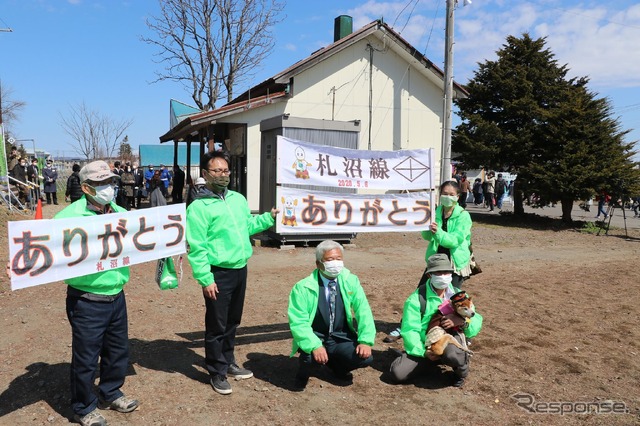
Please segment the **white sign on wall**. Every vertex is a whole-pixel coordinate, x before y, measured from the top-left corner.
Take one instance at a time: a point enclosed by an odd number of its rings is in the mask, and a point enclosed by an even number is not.
[[[385,232],[404,232],[424,230],[428,228],[432,215],[432,192],[416,192],[397,194],[377,194],[365,195],[325,192],[287,187],[277,187],[278,207],[281,211],[276,219],[276,231],[280,234]]]
[[[427,190],[432,188],[433,149],[386,151],[373,151],[341,148],[315,144],[277,136],[277,183],[336,187],[334,188],[397,190]]]

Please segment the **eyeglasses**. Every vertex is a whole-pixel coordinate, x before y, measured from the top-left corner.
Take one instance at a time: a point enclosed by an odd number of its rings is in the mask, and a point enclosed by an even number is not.
[[[207,169],[210,173],[217,174],[230,175],[231,173],[232,172],[228,169]]]

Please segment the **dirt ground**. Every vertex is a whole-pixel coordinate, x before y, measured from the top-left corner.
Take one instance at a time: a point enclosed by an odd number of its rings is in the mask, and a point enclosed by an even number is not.
[[[238,334],[236,356],[239,363],[255,371],[254,379],[232,382],[233,394],[225,397],[212,392],[203,363],[204,300],[185,259],[183,280],[178,290],[159,291],[152,277],[154,264],[133,265],[131,282],[125,287],[130,321],[131,366],[123,391],[141,400],[140,409],[130,414],[104,413],[111,425],[306,424],[439,424],[510,425],[544,424],[557,425],[619,425],[640,424],[640,334],[638,330],[640,279],[640,230],[631,230],[629,239],[620,238],[620,232],[597,236],[559,227],[556,221],[541,218],[532,223],[515,221],[507,216],[474,214],[473,245],[484,272],[472,278],[466,286],[484,320],[484,328],[473,342],[471,373],[463,390],[449,387],[450,373],[436,370],[432,376],[401,385],[389,384],[387,370],[403,344],[383,344],[382,339],[400,321],[403,302],[414,288],[424,268],[425,243],[418,234],[360,234],[345,251],[345,264],[362,279],[378,328],[373,367],[356,371],[352,385],[335,382],[328,373],[312,378],[303,393],[292,388],[298,360],[288,358],[291,342],[286,315],[288,293],[295,282],[308,274],[314,266],[314,248],[300,247],[290,251],[258,245],[249,263],[249,281],[243,322]],[[67,424],[70,416],[68,382],[71,334],[65,313],[65,284],[57,283],[11,292],[7,278],[2,275],[0,287],[0,425],[36,425]],[[627,414],[557,414],[529,413],[518,406],[512,394],[529,394],[541,412],[560,402],[597,403],[610,408],[613,401],[625,405]],[[0,213],[0,259],[8,259],[6,220],[21,219]],[[566,405],[564,409],[584,410],[584,404]],[[45,206],[45,219],[54,213]]]

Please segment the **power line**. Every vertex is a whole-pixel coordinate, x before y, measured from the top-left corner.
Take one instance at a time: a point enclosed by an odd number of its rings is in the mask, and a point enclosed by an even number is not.
[[[637,104],[633,104],[621,107],[616,109],[617,112],[619,113],[623,113],[631,111],[638,109],[640,109],[640,103],[635,103]]]
[[[0,28],[0,32],[13,32],[13,31],[6,23],[1,17],[0,20],[6,27],[7,28]]]
[[[423,55],[426,56],[429,44],[430,44],[431,36],[432,36],[435,24],[439,11],[440,0],[436,3],[436,8],[432,21],[432,23],[427,41]]]

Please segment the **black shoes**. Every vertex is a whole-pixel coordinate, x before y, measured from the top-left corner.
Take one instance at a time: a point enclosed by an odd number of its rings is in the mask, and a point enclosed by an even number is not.
[[[465,378],[454,376],[452,386],[457,388],[461,388],[463,387],[465,382]]]
[[[237,380],[246,379],[253,377],[253,373],[249,370],[238,366],[236,363],[229,365],[227,372],[228,376]]]
[[[295,390],[304,390],[306,387],[309,381],[310,375],[309,368],[305,367],[301,367],[298,371],[295,377],[294,386]]]
[[[218,393],[222,395],[228,395],[232,393],[232,389],[225,376],[217,375],[210,379],[210,383],[214,390]]]

